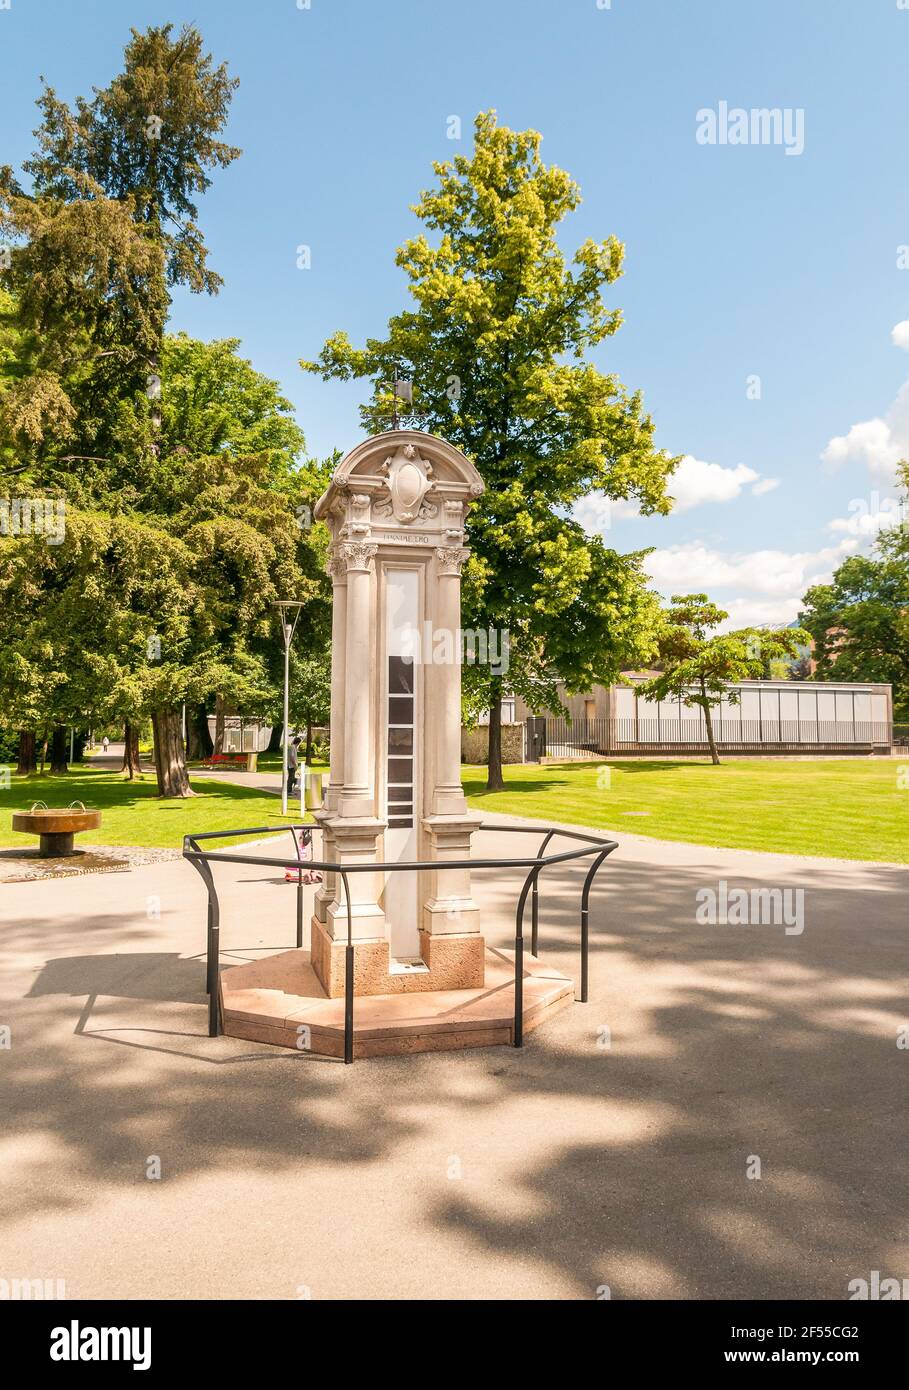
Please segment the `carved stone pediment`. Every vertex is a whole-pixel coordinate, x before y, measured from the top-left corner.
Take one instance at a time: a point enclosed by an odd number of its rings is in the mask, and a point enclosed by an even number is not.
[[[431,480],[433,471],[431,463],[422,457],[415,445],[409,443],[402,446],[381,465],[380,472],[386,476],[389,493],[389,499],[378,504],[375,509],[377,517],[393,516],[400,523],[407,524],[436,515],[438,508],[432,503],[424,500],[433,485]]]
[[[363,534],[366,518],[361,499],[368,494],[370,505],[370,522],[386,524],[404,531],[433,519],[451,544],[456,544],[473,500],[483,493],[483,483],[472,462],[448,441],[413,430],[382,431],[361,441],[340,463],[330,485],[314,507],[314,519],[327,522],[334,536]],[[448,510],[448,502],[462,506],[458,517],[454,505]]]

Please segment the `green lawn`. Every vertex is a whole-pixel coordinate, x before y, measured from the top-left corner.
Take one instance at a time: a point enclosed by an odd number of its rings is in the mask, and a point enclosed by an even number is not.
[[[463,768],[464,785],[472,808],[706,845],[855,859],[909,863],[909,756],[904,764],[897,760],[729,761],[717,767],[702,762],[664,761],[530,765],[505,767],[506,791],[487,794],[485,767]]]
[[[78,799],[88,808],[102,810],[102,828],[76,836],[76,845],[100,844],[181,848],[184,833],[282,824],[279,798],[235,783],[217,783],[197,777],[192,784],[196,795],[188,799],[159,800],[154,774],[145,774],[131,783],[114,772],[75,767],[64,776],[34,775],[26,779],[12,776],[10,789],[0,788],[0,846],[37,845],[37,839],[12,832],[11,818],[13,810],[26,810],[39,799],[51,807],[67,806]],[[299,820],[299,803],[296,799],[294,819]]]
[[[506,791],[485,793],[486,768],[464,767],[464,785],[473,808],[707,845],[909,863],[909,757],[906,761],[730,761],[717,768],[702,762],[661,761],[510,766],[505,769]],[[28,808],[35,799],[60,807],[78,799],[103,813],[101,830],[78,837],[77,842],[180,848],[184,832],[282,824],[278,799],[237,782],[193,781],[197,795],[187,800],[158,800],[153,774],[130,783],[116,773],[80,768],[60,777],[13,778],[10,789],[0,789],[0,846],[37,843],[10,831],[12,810]]]

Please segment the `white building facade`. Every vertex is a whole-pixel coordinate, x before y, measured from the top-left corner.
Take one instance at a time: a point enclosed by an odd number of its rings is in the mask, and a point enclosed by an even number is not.
[[[889,752],[893,741],[891,686],[882,684],[759,680],[730,685],[730,695],[712,710],[714,735],[720,748],[759,752]],[[547,743],[589,752],[616,752],[645,750],[700,750],[708,744],[704,711],[677,698],[656,702],[645,699],[638,689],[646,677],[629,676],[626,684],[595,688],[588,694],[561,696],[569,717],[547,721]],[[521,715],[531,713],[521,705]]]

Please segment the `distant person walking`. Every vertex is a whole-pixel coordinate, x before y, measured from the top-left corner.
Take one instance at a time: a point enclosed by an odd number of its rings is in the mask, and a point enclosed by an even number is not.
[[[298,750],[301,740],[298,736],[290,742],[288,749],[288,775],[287,790],[289,796],[294,793],[299,763]]]
[[[107,754],[109,746],[109,738],[105,735],[102,740],[102,745],[103,753]]]

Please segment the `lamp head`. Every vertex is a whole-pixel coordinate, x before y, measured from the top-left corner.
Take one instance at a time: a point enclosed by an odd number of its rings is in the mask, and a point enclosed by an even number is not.
[[[277,608],[282,629],[285,645],[289,646],[292,639],[302,606],[302,602],[287,600],[275,601],[273,606]]]

